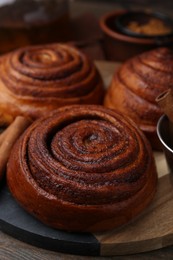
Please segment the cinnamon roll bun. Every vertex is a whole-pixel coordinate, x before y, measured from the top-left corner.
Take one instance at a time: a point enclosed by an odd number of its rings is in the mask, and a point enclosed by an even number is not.
[[[170,87],[173,86],[173,50],[166,48],[158,48],[151,51],[146,52],[128,60],[124,63],[122,65],[119,70],[115,73],[107,93],[105,97],[104,104],[106,107],[115,109],[132,118],[137,124],[140,128],[147,135],[154,149],[160,149],[160,143],[157,137],[156,130],[157,121],[163,113],[161,109],[155,100],[157,96]]]
[[[52,227],[68,231],[91,232],[108,230],[124,224],[128,222],[146,208],[153,198],[156,191],[157,175],[151,148],[145,137],[142,133],[131,120],[123,117],[114,111],[101,106],[91,105],[76,105],[61,108],[54,112],[48,117],[44,117],[37,120],[27,129],[14,146],[8,162],[7,173],[7,181],[11,192],[18,202],[29,212],[44,223]]]
[[[46,114],[52,110],[65,105],[78,104],[101,104],[102,102],[104,92],[102,80],[98,71],[93,63],[88,59],[86,55],[79,50],[69,45],[61,44],[49,44],[51,45],[34,46],[30,46],[16,50],[15,51],[1,57],[0,62],[0,68],[1,72],[0,77],[0,115],[1,121],[9,124],[18,115],[28,116],[35,119]]]

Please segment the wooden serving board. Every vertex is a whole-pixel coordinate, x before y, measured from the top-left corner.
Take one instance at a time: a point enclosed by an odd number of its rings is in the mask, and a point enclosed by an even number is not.
[[[108,232],[90,234],[92,233],[70,233],[57,230],[47,227],[22,209],[12,197],[5,184],[1,187],[0,196],[0,203],[1,207],[0,212],[0,229],[4,232],[18,239],[33,245],[47,249],[72,254],[101,256],[112,255],[124,255],[144,252],[168,246],[173,244],[173,174],[170,174],[166,163],[164,154],[161,152],[154,152],[158,174],[158,186],[156,196],[148,208],[144,212],[131,222],[125,226]],[[113,71],[120,65],[113,63],[98,62],[96,63],[100,70],[104,79],[106,85],[110,83]]]

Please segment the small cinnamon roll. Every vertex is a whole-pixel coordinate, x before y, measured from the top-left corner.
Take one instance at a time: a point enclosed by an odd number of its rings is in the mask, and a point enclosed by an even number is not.
[[[28,116],[34,119],[45,115],[52,110],[65,105],[78,104],[101,104],[102,102],[104,92],[103,89],[103,83],[99,73],[94,64],[88,59],[86,55],[79,50],[66,44],[49,44],[51,45],[30,46],[16,50],[8,54],[1,57],[0,62],[0,68],[1,72],[0,77],[0,115],[1,121],[9,124],[18,115]]]
[[[156,131],[156,127],[158,120],[163,113],[161,109],[155,101],[156,97],[173,85],[173,50],[166,48],[158,48],[151,51],[146,52],[128,60],[124,63],[122,65],[119,70],[115,73],[104,100],[104,105],[109,108],[112,108],[119,111],[133,119],[149,139],[154,149],[160,149],[160,143],[157,137]]]

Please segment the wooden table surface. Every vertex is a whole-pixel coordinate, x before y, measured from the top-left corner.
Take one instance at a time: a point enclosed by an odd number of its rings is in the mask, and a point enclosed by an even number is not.
[[[70,255],[64,254],[46,250],[29,245],[11,237],[0,231],[0,260],[18,260],[22,259],[29,260],[50,260],[48,259],[55,260],[59,259],[70,260],[84,260],[91,259],[95,260],[118,259],[130,259],[128,260],[137,259],[147,260],[150,259],[173,259],[173,246],[168,247],[150,252],[134,255],[123,256],[101,257],[93,257]],[[81,1],[75,0],[70,2],[70,11],[74,17],[86,11],[94,13],[98,17],[105,12],[111,10],[113,8],[128,7],[135,6],[139,7],[139,1],[132,0],[120,1],[92,1]],[[170,13],[171,11],[171,7],[173,7],[173,2],[169,1],[165,2],[163,7],[163,1],[152,1],[153,6],[155,9],[157,5],[157,10],[165,10],[165,12]],[[113,70],[116,64],[110,63],[105,63],[104,61],[100,62],[100,60],[96,65],[104,67],[104,75],[106,78],[106,82],[110,82],[110,76],[109,69]],[[141,4],[147,6],[151,9],[150,1],[140,1]],[[116,66],[120,66],[117,63]]]

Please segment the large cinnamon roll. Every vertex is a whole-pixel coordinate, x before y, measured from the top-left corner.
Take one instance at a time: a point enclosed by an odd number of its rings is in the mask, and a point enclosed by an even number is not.
[[[157,137],[156,130],[156,126],[158,120],[162,114],[162,112],[155,100],[157,96],[170,87],[173,86],[173,51],[167,48],[159,48],[154,50],[146,52],[128,60],[121,66],[119,70],[115,73],[105,98],[104,104],[107,107],[115,109],[132,118],[144,132],[147,136],[151,142],[152,146],[156,149],[160,147],[160,143]]]
[[[52,45],[32,46],[24,47],[1,57],[0,62],[0,117],[1,121],[8,124],[18,115],[24,115],[35,119],[46,114],[50,111],[65,105],[78,104],[99,104],[102,102],[103,94],[103,85],[101,77],[94,64],[87,57],[87,56],[77,49],[68,45],[62,44],[50,44]]]
[[[77,105],[60,108],[49,116],[35,121],[26,131],[17,142],[14,147],[10,156],[7,169],[7,181],[10,189],[13,195],[20,204],[28,211],[44,223],[55,228],[71,231],[101,231],[110,229],[126,223],[137,215],[151,202],[156,190],[157,175],[154,160],[150,146],[142,133],[133,122],[112,110],[100,106],[90,105]]]

